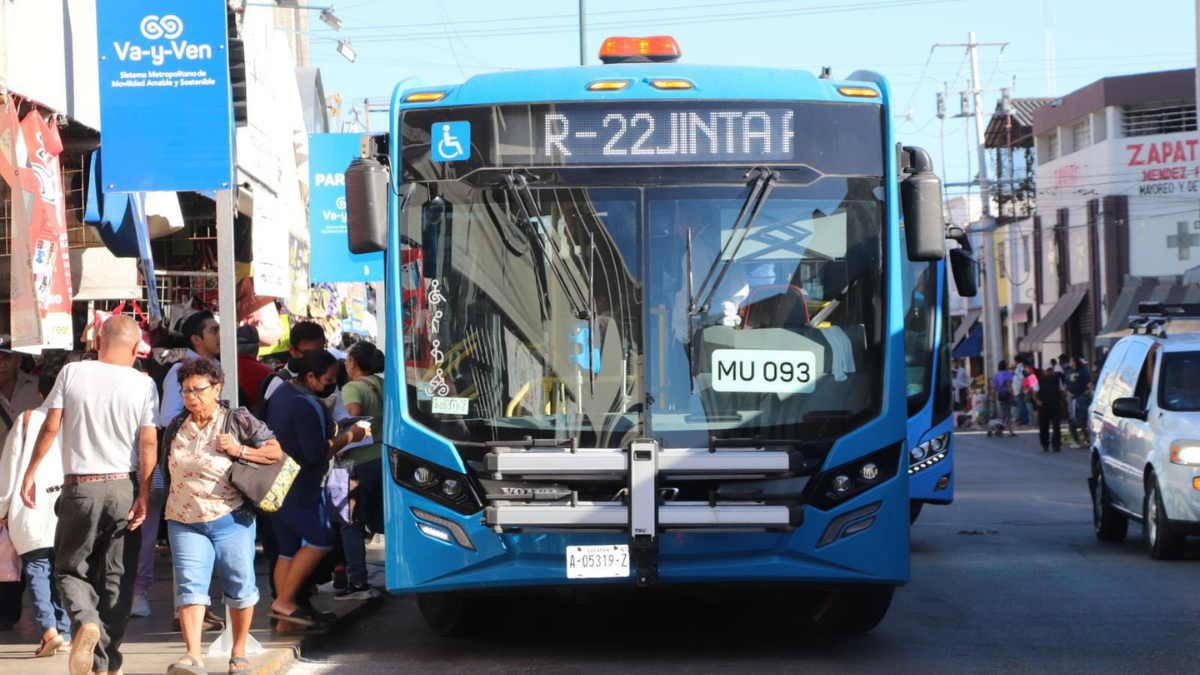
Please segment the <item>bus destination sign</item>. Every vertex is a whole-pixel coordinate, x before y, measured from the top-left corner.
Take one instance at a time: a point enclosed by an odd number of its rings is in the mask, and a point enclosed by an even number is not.
[[[793,160],[795,110],[788,108],[686,108],[572,109],[560,107],[545,112],[534,111],[530,127],[533,142],[521,152],[535,164],[574,165],[680,163],[732,163]],[[520,148],[501,141],[499,163],[504,164],[516,157],[504,157],[504,150]]]

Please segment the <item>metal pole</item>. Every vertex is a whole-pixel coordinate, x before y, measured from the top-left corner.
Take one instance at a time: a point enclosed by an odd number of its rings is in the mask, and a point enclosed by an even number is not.
[[[994,224],[990,207],[990,187],[987,170],[987,153],[985,145],[985,126],[982,113],[982,93],[978,67],[976,34],[972,30],[969,34],[968,47],[972,71],[972,90],[977,141],[980,193],[982,201],[981,227],[983,242],[983,263],[985,272],[983,306],[985,371],[990,375],[994,373],[1003,350],[1001,338],[998,298],[997,270],[994,253]]]
[[[218,297],[218,306],[220,321],[221,363],[225,381],[222,396],[234,406],[238,405],[237,389],[236,298],[236,282],[234,248],[234,228],[237,185],[232,182],[229,190],[218,190],[216,202]]]
[[[586,0],[579,0],[579,54],[581,66],[587,65],[586,28]]]

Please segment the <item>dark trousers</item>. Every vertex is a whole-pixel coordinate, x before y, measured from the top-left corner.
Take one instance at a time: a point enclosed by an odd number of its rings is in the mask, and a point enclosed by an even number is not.
[[[1073,441],[1080,438],[1085,438],[1086,432],[1086,423],[1080,422],[1077,426],[1077,421],[1080,416],[1076,414],[1077,401],[1075,395],[1067,394],[1068,401],[1067,406],[1067,420],[1071,437]],[[1085,414],[1084,419],[1087,419]]]
[[[59,503],[60,510],[55,539],[55,575],[64,605],[71,620],[71,634],[77,637],[81,624],[94,623],[100,628],[100,639],[94,653],[93,671],[116,671],[121,668],[122,658],[119,649],[127,628],[132,601],[142,534],[141,530],[128,531],[127,515],[134,501],[135,488],[131,479],[64,485]]]
[[[1060,448],[1062,444],[1061,430],[1062,414],[1061,406],[1052,407],[1044,406],[1038,410],[1039,438],[1041,445],[1045,448],[1052,445],[1056,449]]]

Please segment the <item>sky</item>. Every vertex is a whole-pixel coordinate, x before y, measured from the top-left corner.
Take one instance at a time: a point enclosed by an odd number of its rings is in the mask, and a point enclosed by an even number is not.
[[[951,91],[969,88],[970,66],[964,47],[934,47],[935,43],[965,43],[973,30],[979,42],[1009,43],[979,49],[980,78],[985,88],[1013,87],[1014,97],[1062,96],[1107,76],[1196,67],[1195,2],[1191,0],[1008,0],[988,2],[983,0],[585,0],[587,63],[599,63],[596,53],[604,37],[670,35],[680,42],[683,62],[726,65],[763,65],[793,67],[816,72],[829,65],[836,79],[864,67],[887,75],[893,87],[898,139],[905,144],[924,146],[933,156],[945,182],[968,182],[977,175],[975,124],[968,118],[937,118],[937,93],[944,85]],[[503,70],[579,65],[579,0],[530,0],[520,3],[485,0],[346,0],[333,6],[343,28],[337,33],[312,17],[311,50],[313,64],[321,68],[326,94],[340,93],[344,112],[372,99],[372,129],[387,128],[386,106],[396,82],[417,75],[427,84],[454,84],[478,74]],[[337,39],[348,39],[358,58],[352,64],[336,52]],[[992,114],[1000,93],[984,93],[984,114]],[[948,98],[947,115],[959,115],[959,97]],[[1047,58],[1052,41],[1053,70]]]

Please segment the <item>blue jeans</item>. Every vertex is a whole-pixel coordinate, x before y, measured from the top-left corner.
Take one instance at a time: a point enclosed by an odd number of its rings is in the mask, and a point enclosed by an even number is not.
[[[354,465],[354,475],[358,480],[357,496],[356,523],[341,527],[341,535],[346,561],[347,580],[350,585],[361,586],[368,584],[368,574],[366,564],[366,532],[368,528],[375,534],[383,531],[382,471],[382,459],[374,459]]]
[[[231,609],[242,609],[254,606],[259,600],[254,568],[256,523],[254,514],[248,509],[243,508],[213,521],[187,524],[172,520],[168,520],[168,532],[176,578],[175,607],[211,604],[208,592],[215,561],[224,595],[224,604]]]
[[[42,633],[54,627],[66,640],[70,640],[70,621],[60,599],[57,585],[52,580],[54,553],[53,548],[44,548],[31,551],[21,555],[24,571],[28,585],[28,590],[34,609],[34,618]]]

